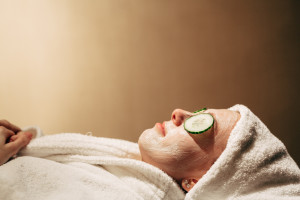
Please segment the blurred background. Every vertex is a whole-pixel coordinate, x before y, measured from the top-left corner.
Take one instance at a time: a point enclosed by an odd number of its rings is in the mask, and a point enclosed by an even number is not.
[[[247,106],[268,126],[272,133],[284,142],[293,158],[300,164],[299,142],[300,138],[300,113],[299,27],[299,0],[233,0],[229,1],[191,0],[184,1],[178,0],[90,0],[86,1],[72,0],[6,0],[0,0],[0,118],[6,119],[20,126],[39,125],[46,134],[66,132],[91,132],[96,136],[126,139],[132,141],[137,141],[139,136],[144,129],[153,127],[155,123],[170,119],[171,113],[175,108],[181,108],[191,111],[204,107],[213,108],[227,108],[239,103]]]

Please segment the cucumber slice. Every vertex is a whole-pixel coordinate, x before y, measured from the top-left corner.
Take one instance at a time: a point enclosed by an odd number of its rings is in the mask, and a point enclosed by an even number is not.
[[[195,115],[191,117],[186,119],[184,123],[184,129],[188,132],[192,134],[199,134],[204,132],[208,130],[212,127],[214,123],[214,119],[212,115],[208,113],[200,113],[202,114]]]
[[[192,112],[195,113],[201,112],[206,110],[208,109],[204,107],[204,109],[203,107],[202,109]]]

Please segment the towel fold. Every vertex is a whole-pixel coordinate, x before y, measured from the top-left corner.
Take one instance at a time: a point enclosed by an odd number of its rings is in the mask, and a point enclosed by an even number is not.
[[[275,200],[293,200],[300,199],[300,169],[289,155],[285,147],[249,109],[242,105],[237,105],[229,109],[240,112],[241,117],[232,131],[225,150],[208,171],[186,195],[182,191],[173,179],[159,169],[142,161],[137,144],[123,140],[95,137],[73,133],[68,133],[39,137],[33,140],[26,148],[22,150],[17,158],[5,164],[0,167],[0,199],[12,200],[59,199],[131,199],[176,199],[194,200],[198,199],[205,200],[236,200]],[[41,135],[40,128],[27,128],[37,136]]]
[[[184,199],[184,193],[172,178],[157,168],[142,161],[137,144],[122,140],[96,137],[72,133],[63,133],[65,134],[50,135],[34,139],[27,147],[20,152],[19,157],[0,167],[0,180],[1,184],[0,193],[0,199],[63,199],[160,199]]]
[[[241,113],[241,117],[234,128],[231,133],[225,150],[206,174],[201,178],[193,189],[187,194],[186,199],[190,199],[212,200],[217,199],[262,200],[269,200],[280,199],[285,200],[289,199],[293,200],[300,199],[300,169],[288,153],[284,144],[273,135],[259,118],[252,113],[248,108],[242,105],[235,105],[229,109]]]

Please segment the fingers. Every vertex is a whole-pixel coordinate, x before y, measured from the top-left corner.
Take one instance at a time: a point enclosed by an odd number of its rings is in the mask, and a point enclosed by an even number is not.
[[[22,148],[29,144],[29,143],[32,138],[32,134],[28,132],[19,132],[19,133],[11,138],[11,142],[5,144],[5,151],[6,149],[10,157],[14,155]]]
[[[9,121],[5,120],[0,120],[0,126],[2,126],[14,132],[15,133],[19,132],[20,131],[22,130],[17,126],[13,124],[12,125]]]
[[[10,137],[16,134],[11,130],[10,130],[3,126],[0,126],[0,145],[1,145],[5,144]]]
[[[17,135],[13,135],[12,137],[11,135],[9,142],[12,142],[16,140],[18,136]]]
[[[0,127],[0,135],[3,143],[0,144],[0,165],[4,164],[10,158],[18,153],[19,150],[24,147],[29,143],[32,138],[32,134],[28,132],[20,132],[16,135],[14,135],[13,131],[9,130],[4,127]],[[5,143],[6,142],[4,138],[6,138],[7,135],[9,135],[12,134],[9,143]]]

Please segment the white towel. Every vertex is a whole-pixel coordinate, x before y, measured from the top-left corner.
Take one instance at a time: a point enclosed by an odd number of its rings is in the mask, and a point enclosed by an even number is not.
[[[121,140],[95,137],[77,134],[61,134],[41,137],[33,140],[21,153],[20,157],[0,166],[0,199],[32,200],[39,199],[118,199],[151,199],[220,200],[232,200],[236,199],[245,200],[293,200],[300,199],[300,169],[289,155],[285,147],[247,107],[241,105],[237,105],[229,109],[241,112],[241,118],[236,125],[229,138],[227,147],[211,168],[198,182],[192,190],[185,195],[172,178],[160,170],[141,161],[140,155],[137,144]],[[35,132],[40,135],[37,129],[30,129]]]
[[[224,151],[207,173],[202,177],[191,191],[186,196],[186,200],[197,199],[206,200],[223,199],[256,200],[293,200],[300,199],[300,171],[298,166],[289,155],[286,148],[268,129],[247,107],[241,105],[237,105],[229,109],[240,112],[241,118],[236,125],[230,135],[226,149]]]
[[[115,139],[103,138],[71,133],[60,134],[45,136],[35,139],[24,149],[20,153],[19,157],[0,167],[0,199],[10,200],[25,199],[31,200],[64,199],[68,199],[72,200],[81,199],[157,199],[184,199],[184,194],[177,184],[166,174],[160,170],[140,160],[140,155],[138,147],[136,143]]]

